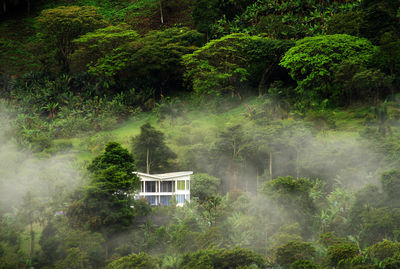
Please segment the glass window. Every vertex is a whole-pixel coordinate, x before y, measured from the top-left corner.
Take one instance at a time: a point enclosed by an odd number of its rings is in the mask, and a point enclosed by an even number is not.
[[[185,199],[185,195],[176,195],[177,204],[178,203],[184,203]]]
[[[156,205],[156,196],[145,196],[146,200],[151,204],[149,205]]]
[[[183,180],[178,180],[177,183],[177,190],[185,190],[185,181]]]
[[[172,197],[171,195],[168,195],[164,196],[160,196],[160,205],[168,206],[170,205],[170,201]]]
[[[146,181],[145,185],[146,187],[146,192],[156,192],[156,182],[154,181]]]
[[[161,187],[161,192],[173,192],[173,183],[175,182],[169,181],[163,181],[165,182],[161,182],[160,189]]]

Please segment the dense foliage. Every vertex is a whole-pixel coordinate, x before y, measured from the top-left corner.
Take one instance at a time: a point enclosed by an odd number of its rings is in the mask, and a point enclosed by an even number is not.
[[[399,268],[400,264],[400,98],[400,0],[117,0],[0,0],[0,268],[340,268]],[[135,172],[159,173],[184,170],[195,172],[190,181],[192,199],[181,207],[176,206],[176,197],[172,197],[168,206],[152,207],[146,199],[137,197],[141,182]]]

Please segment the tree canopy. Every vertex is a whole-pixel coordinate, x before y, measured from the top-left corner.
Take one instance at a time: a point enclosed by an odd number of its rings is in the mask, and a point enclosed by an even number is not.
[[[59,58],[64,68],[69,68],[70,57],[73,51],[73,45],[72,41],[81,35],[106,25],[106,22],[98,11],[98,8],[91,6],[60,6],[56,8],[43,10],[37,18],[40,33],[47,42],[56,47]]]
[[[157,130],[148,123],[142,125],[140,134],[132,139],[132,151],[137,161],[138,168],[147,173],[153,172],[158,173],[166,171],[172,165],[170,161],[176,158],[176,154],[167,146],[165,142],[165,138],[163,133]]]
[[[91,172],[91,179],[87,188],[85,189],[83,198],[70,207],[69,214],[72,220],[77,220],[77,222],[89,227],[92,231],[99,231],[108,234],[117,232],[127,228],[133,223],[135,215],[133,208],[133,200],[132,193],[140,187],[140,180],[138,176],[133,173],[136,169],[133,157],[130,153],[119,144],[114,142],[111,142],[106,145],[104,153],[96,157],[88,167],[88,171]]]
[[[290,75],[298,84],[296,90],[299,99],[302,98],[307,100],[313,106],[321,105],[331,100],[334,102],[335,98],[343,98],[344,94],[340,86],[334,85],[333,80],[339,66],[345,63],[350,63],[362,66],[367,65],[376,51],[376,47],[368,40],[343,34],[309,37],[297,41],[295,46],[288,50],[282,59],[280,64],[288,70]]]

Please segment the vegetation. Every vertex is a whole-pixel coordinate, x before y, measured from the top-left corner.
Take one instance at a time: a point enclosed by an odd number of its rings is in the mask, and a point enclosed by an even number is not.
[[[398,268],[400,263],[400,139],[400,0],[237,0],[120,0],[42,0],[38,1],[0,0],[0,268],[341,268]],[[141,185],[136,172],[158,173],[191,170],[191,202],[177,208],[174,197],[168,206],[152,207],[147,200],[136,195]]]

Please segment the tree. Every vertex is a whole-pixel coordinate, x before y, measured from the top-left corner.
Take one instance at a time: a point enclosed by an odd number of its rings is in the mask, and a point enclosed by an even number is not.
[[[360,25],[362,22],[362,13],[359,11],[352,11],[348,12],[339,14],[335,14],[328,22],[327,28],[327,34],[331,35],[334,34],[345,34],[353,36],[359,36],[360,34]]]
[[[247,79],[248,72],[246,68],[247,59],[244,56],[244,50],[250,38],[246,35],[242,34],[233,34],[211,41],[201,48],[190,54],[183,57],[186,68],[185,78],[192,83],[194,91],[203,94],[213,94],[220,95],[226,93],[231,93],[233,97],[237,92],[240,83]]]
[[[306,178],[299,178],[295,179],[290,176],[285,177],[281,177],[265,182],[262,188],[261,192],[268,195],[274,202],[285,210],[289,218],[301,224],[302,232],[304,236],[309,236],[314,222],[313,216],[316,212],[316,207],[310,195],[311,190],[314,185],[312,181]]]
[[[284,268],[288,268],[294,263],[298,260],[306,260],[310,259],[314,256],[316,251],[314,247],[310,243],[298,241],[291,241],[281,246],[276,249],[276,262]]]
[[[58,263],[58,267],[62,269],[93,269],[90,265],[87,253],[83,251],[76,247],[72,248],[70,248],[66,251],[66,255],[65,259]]]
[[[368,247],[367,252],[369,256],[373,259],[377,259],[380,262],[388,258],[392,257],[396,254],[400,252],[400,244],[397,242],[393,242],[386,239],[382,241]]]
[[[204,39],[203,34],[185,27],[173,27],[163,30],[155,31],[151,31],[134,41],[128,42],[120,46],[113,49],[103,57],[98,59],[97,61],[89,66],[89,73],[98,76],[103,76],[109,78],[118,78],[122,80],[129,80],[135,84],[136,88],[154,89],[155,91],[148,94],[154,99],[156,95],[164,94],[169,90],[175,90],[182,87],[182,75],[184,71],[184,67],[181,61],[181,57],[186,54],[191,53],[200,46],[203,45]],[[136,77],[132,80],[132,74]]]
[[[163,172],[171,167],[170,161],[177,157],[175,153],[165,144],[165,138],[163,133],[157,130],[148,123],[141,126],[141,133],[137,136],[132,139],[132,150],[135,157],[137,161],[138,168],[146,171],[146,173],[155,172]]]
[[[244,150],[247,143],[248,142],[244,132],[243,128],[240,124],[236,124],[238,125],[231,126],[219,134],[219,136],[214,146],[213,151],[215,158],[217,159],[215,163],[217,172],[221,173],[220,169],[220,165],[228,167],[228,173],[227,177],[228,182],[223,182],[227,188],[228,191],[238,188],[239,183],[238,180],[239,165],[242,158],[242,151]],[[224,179],[225,177],[221,177]]]
[[[400,170],[391,170],[382,174],[381,179],[382,188],[387,195],[388,197],[388,204],[392,206],[396,207],[400,206],[400,202],[399,199],[398,194],[400,190]]]
[[[307,260],[299,259],[300,260],[296,260],[293,264],[292,262],[290,269],[317,269],[317,267],[311,260]]]
[[[70,206],[68,215],[73,222],[87,226],[93,231],[97,231],[101,232],[107,236],[125,229],[131,225],[134,221],[135,213],[132,208],[133,202],[133,198],[132,193],[140,187],[140,180],[138,176],[133,173],[136,169],[133,157],[130,153],[119,144],[114,142],[110,142],[106,146],[104,153],[96,157],[87,168],[91,175],[90,182],[84,192],[84,197]]]
[[[217,221],[221,214],[221,208],[224,206],[222,198],[220,195],[212,195],[203,200],[200,201],[200,207],[202,210],[202,215],[206,222],[210,226],[214,226],[214,228],[217,224]]]
[[[395,208],[391,209],[386,207],[380,207],[378,208],[365,208],[360,215],[361,220],[362,224],[362,228],[360,231],[360,238],[363,244],[368,245],[376,243],[384,239],[393,240],[397,239],[398,234],[400,219],[400,212],[399,208]]]
[[[106,250],[108,245],[110,245],[110,241],[106,242],[102,235],[98,233],[80,229],[72,229],[67,226],[61,227],[62,223],[57,223],[60,224],[56,227],[59,229],[58,236],[62,238],[61,245],[57,250],[65,251],[65,249],[69,249],[76,248],[82,253],[84,253],[85,257],[93,268],[103,268],[105,264],[106,256]]]
[[[72,41],[81,35],[92,31],[106,25],[106,23],[96,7],[86,6],[60,6],[56,8],[43,10],[37,18],[40,33],[41,33],[45,41],[55,46],[61,63],[64,70],[68,70],[70,61],[70,57],[73,52],[74,47]]]
[[[207,37],[207,41],[210,34],[213,23],[218,19],[220,15],[220,11],[218,7],[218,0],[195,0],[193,11],[193,16],[194,22],[196,27],[199,32],[206,33]]]
[[[340,86],[334,88],[333,78],[339,66],[346,61],[361,65],[365,65],[369,62],[377,49],[368,40],[343,34],[337,34],[335,35],[308,37],[296,42],[296,46],[289,49],[281,60],[280,65],[288,69],[290,75],[298,84],[296,91],[298,98],[302,98],[311,106],[323,107],[328,102],[335,103],[343,97],[343,93]]]
[[[387,32],[395,32],[399,37],[399,23],[397,15],[400,5],[400,1],[396,0],[363,0],[361,6],[362,14],[362,22],[360,26],[360,32],[361,36],[365,37],[372,41],[374,44],[378,44],[383,34]]]
[[[217,194],[217,188],[219,187],[220,183],[220,179],[204,173],[197,173],[192,176],[190,189],[191,189],[191,197],[195,197],[199,199],[200,200],[205,200],[209,197]]]
[[[44,209],[37,197],[32,194],[32,192],[28,191],[23,198],[20,210],[18,214],[22,222],[23,223],[29,225],[30,248],[29,253],[29,264],[31,264],[35,249],[35,232],[33,229],[33,224],[38,222],[43,219],[43,213]]]
[[[339,264],[345,262],[345,261],[355,257],[356,256],[358,252],[358,248],[354,243],[344,240],[340,241],[342,242],[338,242],[328,247],[327,254],[330,261],[331,265],[336,267]]]
[[[212,40],[204,46],[190,54],[184,56],[183,58],[186,68],[185,79],[192,84],[194,91],[204,94],[212,94],[221,95],[229,93],[233,96],[238,92],[243,83],[249,80],[252,84],[256,84],[260,95],[263,93],[263,87],[268,80],[277,70],[278,64],[280,59],[287,49],[293,45],[293,41],[280,41],[253,35],[241,34],[231,34],[216,40]]]
[[[117,25],[113,25],[98,29],[92,32],[89,32],[72,41],[76,48],[71,57],[71,63],[75,71],[79,71],[89,69],[94,66],[105,57],[120,47],[138,39],[139,35],[126,24],[121,24]]]
[[[128,256],[123,257],[112,262],[106,266],[106,269],[126,269],[130,268],[147,269],[159,269],[160,267],[160,261],[159,259],[148,254],[143,252],[142,252],[138,254],[132,254]]]
[[[56,227],[53,222],[49,222],[44,228],[41,235],[39,240],[39,244],[44,255],[46,263],[50,265],[54,263],[58,258],[60,255],[58,248],[61,242],[59,235],[58,236]]]
[[[258,254],[251,250],[237,247],[229,250],[225,249],[219,249],[215,248],[203,249],[192,253],[188,253],[183,256],[182,261],[179,266],[179,268],[186,269],[217,268],[221,269],[236,268],[266,268],[266,263],[265,259],[262,255]]]

